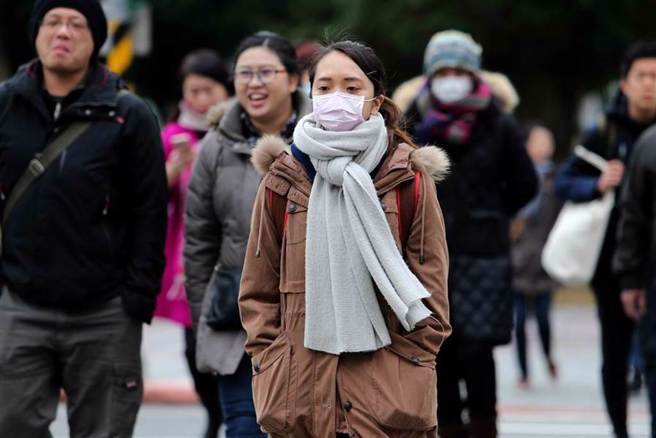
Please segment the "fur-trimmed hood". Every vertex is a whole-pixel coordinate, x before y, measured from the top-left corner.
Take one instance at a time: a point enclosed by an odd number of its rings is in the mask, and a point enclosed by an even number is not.
[[[497,100],[503,110],[507,113],[512,113],[518,105],[520,101],[518,93],[509,78],[502,73],[483,70],[479,73],[479,77],[490,86],[493,95]],[[421,75],[412,78],[399,85],[393,94],[392,99],[401,109],[405,113],[417,97],[427,80],[425,76]]]
[[[213,106],[209,109],[206,117],[208,122],[210,126],[214,128],[218,127],[223,117],[228,109],[237,99],[233,97],[217,104]]]
[[[444,180],[448,174],[450,166],[450,161],[445,151],[435,146],[425,146],[412,151],[409,156],[409,161],[413,169],[418,170],[427,175],[429,175],[437,182]],[[255,168],[263,175],[267,173],[280,154],[285,152],[290,154],[290,148],[281,137],[274,135],[264,135],[257,143],[252,154],[251,160]]]
[[[520,101],[519,95],[509,78],[505,75],[499,72],[481,71],[480,75],[481,79],[491,87],[493,95],[497,98],[503,110],[507,113],[513,113]]]

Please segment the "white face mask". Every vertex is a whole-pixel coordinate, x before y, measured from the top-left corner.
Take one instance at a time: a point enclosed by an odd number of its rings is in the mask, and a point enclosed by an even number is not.
[[[473,86],[471,78],[464,76],[446,76],[448,77],[434,78],[431,83],[431,90],[434,96],[440,101],[444,103],[452,103],[463,99],[471,93]]]
[[[331,94],[317,95],[313,95],[313,115],[315,122],[326,130],[339,132],[350,131],[365,121],[363,111],[365,99],[364,96],[353,95],[337,91]],[[375,100],[375,98],[365,100],[367,101]]]

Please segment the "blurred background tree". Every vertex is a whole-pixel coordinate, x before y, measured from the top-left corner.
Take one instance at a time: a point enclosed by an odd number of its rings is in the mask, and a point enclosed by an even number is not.
[[[210,47],[229,57],[240,39],[258,30],[264,29],[278,32],[296,42],[306,39],[325,41],[347,37],[362,40],[373,46],[382,58],[388,70],[390,88],[420,73],[425,45],[435,31],[453,28],[469,32],[483,47],[483,68],[506,73],[517,88],[521,101],[516,113],[522,121],[541,121],[555,130],[561,155],[568,150],[577,133],[576,115],[581,96],[593,90],[603,90],[610,80],[617,79],[620,59],[625,48],[634,40],[656,38],[656,28],[653,24],[653,2],[646,0],[564,0],[558,1],[526,0],[449,1],[413,0],[397,1],[354,0],[152,0],[153,46],[150,56],[137,59],[126,75],[136,86],[139,92],[154,99],[162,109],[178,99],[177,66],[183,55],[193,48]],[[26,34],[26,25],[32,1],[0,0],[0,59],[0,76],[3,63],[7,73],[34,56]]]

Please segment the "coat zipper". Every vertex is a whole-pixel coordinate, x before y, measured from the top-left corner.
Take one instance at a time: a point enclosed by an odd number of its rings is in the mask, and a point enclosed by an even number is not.
[[[109,195],[105,195],[105,203],[102,211],[101,228],[103,232],[106,242],[108,251],[111,255],[112,247],[112,241],[110,232],[107,221],[107,217],[109,212],[110,203],[110,199]]]
[[[55,106],[54,113],[53,115],[54,121],[57,121],[61,113],[61,106],[62,106],[60,101],[58,101]]]

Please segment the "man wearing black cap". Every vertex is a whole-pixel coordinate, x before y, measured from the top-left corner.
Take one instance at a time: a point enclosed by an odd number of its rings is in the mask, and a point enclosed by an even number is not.
[[[165,234],[167,185],[158,125],[153,114],[140,99],[124,90],[123,83],[96,60],[107,35],[107,21],[98,0],[36,1],[30,23],[30,33],[38,58],[19,69],[15,76],[0,85],[0,188],[1,240],[0,277],[5,286],[0,295],[0,437],[49,437],[48,429],[55,416],[61,388],[67,394],[70,437],[131,437],[142,394],[140,351],[142,323],[151,319],[164,263],[163,246]]]

